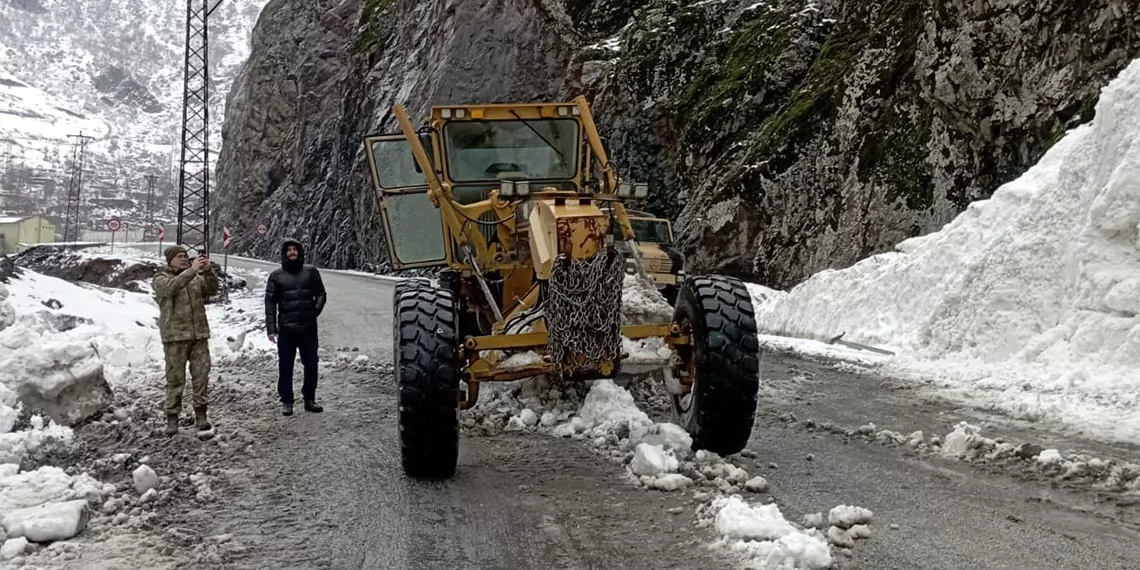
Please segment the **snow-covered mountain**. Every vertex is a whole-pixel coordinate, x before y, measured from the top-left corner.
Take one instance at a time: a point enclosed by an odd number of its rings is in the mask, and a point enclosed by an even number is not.
[[[0,210],[28,210],[61,215],[66,198],[73,139],[67,136],[82,134],[94,137],[86,147],[84,175],[84,224],[98,227],[110,214],[140,221],[144,214],[148,174],[157,176],[160,207],[174,214],[182,109],[186,4],[184,0],[0,0]],[[219,149],[225,97],[234,76],[249,54],[249,34],[266,0],[222,0],[210,19],[211,114],[211,148]]]

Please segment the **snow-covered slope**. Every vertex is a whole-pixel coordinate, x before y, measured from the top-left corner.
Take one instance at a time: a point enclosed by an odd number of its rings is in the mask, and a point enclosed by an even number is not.
[[[1137,59],[1104,90],[1092,123],[1069,132],[1024,176],[999,188],[989,200],[976,202],[941,231],[899,243],[897,251],[871,257],[844,271],[823,271],[786,293],[775,293],[757,305],[764,332],[821,339],[845,333],[845,339],[894,348],[900,354],[889,366],[977,397],[1024,417],[1060,419],[1103,436],[1140,441],[1140,159],[1140,63]]]
[[[145,191],[145,174],[157,174],[164,189],[175,183],[182,109],[186,3],[133,0],[24,0],[0,3],[0,157],[0,170],[28,169],[23,178],[49,176],[66,189],[71,148],[67,135],[81,133],[95,137],[86,150],[87,179],[92,186],[89,195],[107,199],[126,198],[128,191]],[[266,0],[227,0],[220,3],[210,20],[211,109],[211,146],[219,149],[225,94],[249,52],[249,34]],[[0,180],[0,191],[26,192],[25,181]],[[120,204],[120,209],[129,211],[142,205]]]

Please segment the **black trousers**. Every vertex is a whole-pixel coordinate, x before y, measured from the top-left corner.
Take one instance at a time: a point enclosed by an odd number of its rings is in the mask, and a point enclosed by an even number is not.
[[[314,329],[307,332],[300,333],[294,332],[280,332],[277,340],[279,367],[278,390],[280,401],[284,403],[294,403],[293,374],[296,355],[299,351],[302,364],[304,368],[304,378],[301,392],[304,400],[314,400],[318,377],[318,331]]]

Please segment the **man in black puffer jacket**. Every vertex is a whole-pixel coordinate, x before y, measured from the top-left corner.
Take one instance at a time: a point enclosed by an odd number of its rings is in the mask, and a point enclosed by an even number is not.
[[[282,415],[292,415],[294,402],[293,379],[294,360],[298,351],[304,368],[304,378],[302,390],[305,411],[320,412],[324,410],[315,400],[318,368],[318,331],[317,320],[326,303],[326,292],[319,272],[313,265],[304,265],[304,248],[297,240],[287,239],[282,246],[282,268],[272,271],[266,283],[265,300],[266,325],[269,338],[278,345],[279,367],[278,391],[282,406]]]

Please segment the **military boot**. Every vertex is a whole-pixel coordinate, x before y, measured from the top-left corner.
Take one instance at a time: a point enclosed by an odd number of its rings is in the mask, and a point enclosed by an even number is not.
[[[208,435],[203,432],[208,432],[213,428],[207,417],[207,406],[197,406],[194,408],[196,420],[196,428],[197,428],[199,437],[204,437]]]
[[[165,431],[164,430],[165,435],[172,436],[178,433],[179,428],[178,424],[179,420],[179,416],[176,414],[169,414],[166,416],[167,420]]]

